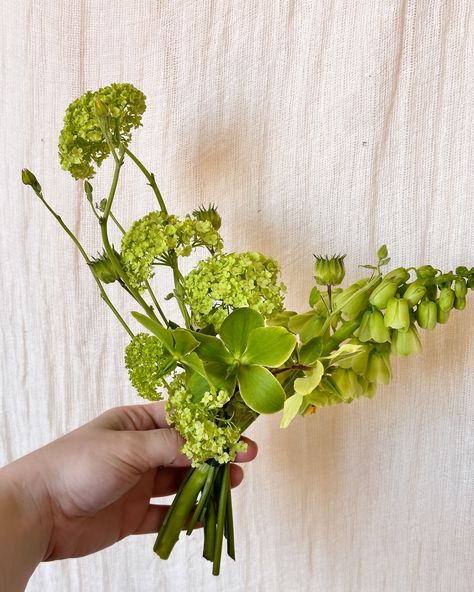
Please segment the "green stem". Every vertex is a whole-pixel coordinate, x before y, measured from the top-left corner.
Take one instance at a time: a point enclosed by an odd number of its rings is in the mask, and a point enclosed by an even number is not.
[[[207,505],[204,517],[204,538],[203,557],[209,561],[213,561],[214,553],[216,530],[216,515],[214,501],[212,494]]]
[[[123,318],[111,302],[100,280],[97,276],[90,264],[91,262],[81,243],[61,218],[49,204],[44,197],[42,193],[35,191],[36,194],[42,202],[43,204],[53,216],[71,239],[89,267],[96,283],[100,291],[101,297],[108,306],[124,328],[131,338],[135,336]]]
[[[227,500],[226,514],[225,527],[225,535],[227,539],[227,552],[230,557],[235,561],[235,549],[234,530],[233,517],[232,502],[231,489],[229,489]]]
[[[197,522],[200,519],[203,512],[204,511],[210,496],[216,473],[216,469],[211,466],[203,489],[201,493],[201,496],[188,527],[188,529],[186,534],[189,535],[192,533]]]
[[[211,466],[207,463],[203,463],[189,472],[187,480],[182,486],[174,498],[173,503],[160,530],[154,546],[154,551],[163,559],[167,559],[178,539],[181,531],[193,507],[200,492],[204,486]]]
[[[148,181],[154,192],[160,206],[161,211],[166,214],[167,210],[162,196],[160,191],[156,183],[154,175],[149,171],[146,168],[138,158],[127,148],[125,148],[125,154],[127,154],[142,172]]]
[[[214,549],[213,566],[212,574],[216,576],[219,575],[224,531],[227,505],[227,499],[230,488],[230,465],[228,463],[221,469],[222,473],[222,481],[220,486],[217,517],[216,536]]]

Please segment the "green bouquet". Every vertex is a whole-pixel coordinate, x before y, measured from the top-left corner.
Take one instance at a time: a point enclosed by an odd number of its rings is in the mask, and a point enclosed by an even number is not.
[[[189,535],[198,523],[204,524],[204,557],[213,563],[213,574],[219,574],[224,537],[228,554],[235,559],[234,536],[229,467],[237,452],[246,449],[240,435],[261,415],[282,411],[281,427],[287,427],[296,415],[310,415],[321,407],[351,402],[360,397],[373,398],[378,384],[387,384],[391,378],[391,354],[406,356],[421,351],[418,327],[429,330],[447,321],[452,309],[465,309],[467,291],[474,287],[474,268],[460,267],[446,273],[427,265],[416,268],[398,268],[384,274],[382,270],[390,261],[385,244],[379,249],[375,265],[365,265],[367,276],[344,288],[340,287],[345,275],[344,256],[316,257],[314,264],[314,285],[309,295],[309,310],[301,314],[284,309],[285,287],[280,279],[277,261],[258,252],[225,252],[220,234],[221,219],[215,206],[200,207],[182,218],[168,212],[154,176],[129,148],[132,130],[140,126],[145,107],[145,95],[130,84],[115,84],[87,93],[68,106],[59,140],[59,156],[62,167],[84,183],[84,196],[100,229],[104,252],[92,258],[45,198],[38,180],[27,168],[22,171],[23,184],[30,186],[75,244],[90,269],[102,297],[131,339],[124,357],[132,384],[142,397],[157,401],[167,392],[167,419],[186,440],[182,450],[192,461],[192,467],[182,483],[157,537],[154,550],[163,559],[168,558],[185,525]],[[142,172],[159,206],[125,230],[112,212],[121,169],[130,162]],[[136,334],[110,300],[104,286],[118,282],[139,309],[131,313],[141,330]],[[96,197],[90,181],[106,157],[114,158],[115,168],[108,197]],[[155,273],[160,277],[167,268],[174,282],[173,292],[158,296],[152,284]],[[204,257],[186,276],[180,270],[181,259],[198,250]],[[179,322],[168,317],[162,308],[166,300],[174,299],[183,319]],[[109,234],[112,224],[121,236],[120,248],[113,245]]]

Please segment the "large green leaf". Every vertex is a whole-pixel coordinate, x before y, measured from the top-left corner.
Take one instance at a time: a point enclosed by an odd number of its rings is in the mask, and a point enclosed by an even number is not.
[[[214,362],[220,362],[226,364],[230,364],[234,361],[232,357],[221,340],[217,337],[208,335],[198,332],[193,332],[193,336],[200,344],[198,349],[199,357],[205,361]]]
[[[281,428],[286,428],[296,416],[300,408],[303,401],[303,395],[297,393],[285,400],[282,419],[280,425]]]
[[[282,327],[259,327],[250,332],[248,338],[247,347],[243,355],[240,360],[242,364],[251,365],[255,364],[263,366],[274,367],[278,367],[285,363],[293,351],[296,344],[296,337],[291,333]]]
[[[208,381],[208,378],[203,362],[195,352],[191,352],[191,353],[183,357],[180,362],[184,367],[190,369],[204,378]]]
[[[192,402],[196,403],[200,401],[206,392],[210,391],[210,387],[206,379],[200,375],[188,369],[186,373],[186,389],[192,396]]]
[[[182,357],[196,349],[199,345],[199,341],[195,339],[191,331],[184,329],[179,328],[172,331],[175,352],[178,357]]]
[[[223,341],[235,359],[240,359],[246,348],[249,335],[251,331],[259,327],[264,327],[264,322],[263,317],[255,310],[248,308],[240,308],[231,313],[223,322],[220,329],[220,335]]]
[[[285,393],[281,385],[268,369],[258,366],[240,366],[238,370],[237,376],[240,392],[243,399],[248,406],[255,411],[262,414],[267,414],[274,413],[282,409],[285,401]]]
[[[159,339],[165,348],[169,353],[174,354],[174,342],[173,337],[171,332],[163,327],[160,323],[139,312],[133,311],[132,316]]]

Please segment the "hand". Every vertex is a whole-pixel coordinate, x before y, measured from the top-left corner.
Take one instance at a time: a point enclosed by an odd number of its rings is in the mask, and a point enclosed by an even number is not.
[[[151,498],[169,495],[175,493],[191,462],[178,451],[184,442],[178,433],[165,423],[163,403],[146,404],[111,409],[92,421],[3,469],[28,497],[30,504],[40,512],[44,535],[42,560],[53,560],[86,555],[102,549],[129,535],[158,532],[169,506],[150,504]],[[244,438],[248,443],[248,452],[239,454],[236,460],[240,462],[252,460],[256,454],[256,443]],[[237,486],[243,478],[243,470],[234,464],[231,468],[232,485]]]

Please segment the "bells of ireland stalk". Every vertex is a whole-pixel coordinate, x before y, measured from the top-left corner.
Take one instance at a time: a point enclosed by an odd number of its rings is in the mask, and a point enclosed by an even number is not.
[[[420,327],[427,330],[432,330],[436,327],[437,321],[437,311],[438,311],[436,303],[430,300],[423,300],[417,307],[416,315],[417,321]]]
[[[406,356],[420,352],[422,348],[418,332],[414,324],[411,324],[407,331],[394,331],[393,336],[392,334],[391,350],[395,355]]]
[[[386,327],[388,327],[399,330],[407,330],[410,325],[409,303],[402,298],[392,298],[388,301],[384,320]]]
[[[334,286],[338,285],[343,281],[345,274],[345,270],[344,261],[345,255],[341,256],[327,257],[315,256],[316,259],[314,267],[314,276],[317,284]]]

